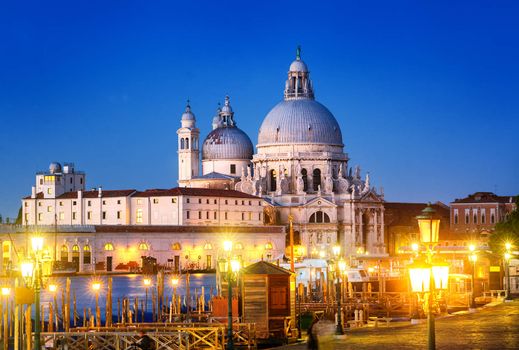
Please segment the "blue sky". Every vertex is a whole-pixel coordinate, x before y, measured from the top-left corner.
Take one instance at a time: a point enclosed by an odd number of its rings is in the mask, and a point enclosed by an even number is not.
[[[519,48],[518,3],[514,1],[335,1],[283,1],[265,2],[233,1],[64,1],[2,2],[0,10],[0,214],[15,217],[22,196],[29,195],[36,171],[46,169],[51,161],[75,162],[76,168],[87,172],[87,187],[122,188],[167,188],[177,185],[176,129],[188,97],[203,135],[207,134],[217,104],[229,93],[238,125],[256,142],[258,129],[266,113],[282,98],[285,76],[298,44],[302,45],[302,57],[310,68],[317,99],[331,110],[341,125],[345,147],[351,159],[350,163],[370,172],[373,185],[384,187],[387,201],[449,201],[483,189],[501,194],[519,194],[519,154],[517,144],[519,132]]]

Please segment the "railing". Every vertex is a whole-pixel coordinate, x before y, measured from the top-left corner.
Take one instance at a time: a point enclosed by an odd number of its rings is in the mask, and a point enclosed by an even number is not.
[[[182,346],[186,345],[189,349],[224,349],[226,343],[227,325],[222,323],[138,323],[129,325],[117,324],[111,327],[80,327],[71,329],[69,333],[44,333],[55,336],[71,337],[70,341],[74,344],[88,335],[98,335],[104,339],[110,335],[118,335],[123,338],[107,340],[108,343],[113,342],[120,342],[118,350],[126,350],[126,346],[136,340],[138,331],[145,330],[148,336],[154,340],[157,344],[166,344],[165,347],[160,346],[156,349],[184,349]],[[256,334],[256,328],[254,323],[233,323],[233,341],[236,346],[246,347],[249,349],[256,349],[257,345]],[[97,349],[105,349],[101,344]],[[98,340],[97,343],[103,343],[105,340]]]

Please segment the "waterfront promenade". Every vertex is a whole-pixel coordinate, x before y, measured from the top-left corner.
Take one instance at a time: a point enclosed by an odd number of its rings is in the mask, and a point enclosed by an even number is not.
[[[488,307],[479,308],[476,312],[459,314],[438,318],[436,322],[436,348],[440,350],[473,349],[519,349],[519,300]],[[411,325],[402,323],[398,323],[387,328],[383,326],[376,328],[369,327],[347,330],[346,335],[337,338],[330,336],[322,339],[320,350],[346,350],[350,349],[359,350],[368,349],[375,350],[379,349],[384,350],[397,349],[410,350],[425,349],[427,344],[426,324]],[[302,350],[308,348],[305,342],[276,348],[276,350]]]

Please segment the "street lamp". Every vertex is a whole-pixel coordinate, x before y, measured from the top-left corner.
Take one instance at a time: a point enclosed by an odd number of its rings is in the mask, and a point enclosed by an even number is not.
[[[226,350],[233,350],[234,348],[233,338],[232,319],[232,284],[233,274],[237,274],[241,266],[240,261],[235,258],[231,258],[231,254],[233,246],[233,243],[230,241],[224,241],[223,246],[224,250],[227,254],[227,259],[223,258],[219,260],[219,270],[227,275],[228,291],[228,324],[227,339]]]
[[[476,270],[476,266],[477,258],[476,248],[474,244],[469,245],[469,250],[471,253],[469,259],[472,263],[472,283],[471,287],[472,291],[471,300],[471,308],[474,309],[476,308],[475,297],[475,286]]]
[[[438,243],[439,235],[440,220],[435,215],[435,210],[429,205],[423,210],[421,215],[417,217],[420,234],[421,242],[425,244],[426,250],[426,262],[422,264],[416,262],[409,267],[409,272],[412,292],[423,293],[424,299],[427,303],[427,319],[428,341],[428,350],[435,350],[435,321],[433,311],[433,304],[435,296],[437,290],[442,290],[447,289],[449,270],[449,266],[445,264],[434,264],[432,259],[434,252],[434,246]]]
[[[99,293],[101,288],[101,284],[100,281],[96,281],[98,280],[92,282],[92,290],[93,290],[95,294],[95,298],[96,318],[96,326],[99,327],[100,327],[101,323],[100,317],[99,298]]]
[[[334,255],[335,259],[334,269],[335,273],[336,301],[337,299],[337,315],[336,334],[340,335],[344,334],[342,323],[341,297],[341,272],[340,267],[342,263],[340,265],[340,256],[341,248],[338,244],[332,247],[332,251]],[[343,266],[345,267],[345,262]]]
[[[511,257],[511,253],[508,251],[504,253],[505,267],[505,271],[507,284],[506,289],[506,300],[512,300],[511,296],[510,281],[510,265],[509,267]]]

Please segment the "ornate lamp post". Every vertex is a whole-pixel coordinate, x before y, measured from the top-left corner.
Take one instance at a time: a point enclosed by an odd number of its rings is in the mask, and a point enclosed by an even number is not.
[[[475,287],[476,269],[477,255],[475,249],[475,245],[471,244],[469,247],[471,254],[469,258],[472,263],[472,283],[471,287],[472,291],[471,296],[471,308],[474,309],[476,308],[475,297]]]
[[[436,218],[434,209],[429,204],[417,218],[420,231],[421,242],[426,246],[426,262],[421,264],[416,262],[409,267],[409,272],[412,292],[423,294],[427,309],[428,350],[435,350],[435,322],[433,310],[434,310],[434,300],[436,295],[436,291],[446,289],[448,284],[449,266],[444,264],[433,264],[434,245],[438,243],[440,220]]]
[[[41,288],[43,288],[44,284],[43,278],[48,276],[50,271],[50,265],[48,264],[42,265],[42,263],[47,263],[52,260],[48,254],[44,254],[43,249],[43,244],[44,242],[43,237],[36,236],[31,238],[33,256],[31,260],[22,263],[21,266],[22,277],[24,278],[26,285],[34,289],[35,297],[34,301],[35,305],[35,338],[34,343],[35,349],[41,349],[40,341],[41,333],[40,310],[40,300]],[[45,268],[45,273],[42,273],[43,268]]]
[[[228,324],[227,339],[226,350],[233,350],[234,348],[233,338],[232,319],[232,285],[233,275],[237,274],[241,266],[240,260],[231,258],[231,256],[233,245],[232,241],[224,241],[223,246],[227,256],[227,259],[219,259],[219,270],[225,273],[227,277],[228,289]]]
[[[96,326],[99,327],[101,326],[99,300],[99,293],[101,288],[101,284],[99,280],[98,282],[97,280],[92,283],[92,290],[94,291],[95,295],[95,302],[96,318],[95,316],[96,322]]]
[[[339,245],[335,245],[332,249],[335,259],[334,263],[335,279],[336,294],[337,306],[337,317],[336,334],[340,335],[344,334],[342,323],[342,316],[341,301],[342,297],[341,288],[341,272],[339,263],[340,257],[340,253],[341,249]]]
[[[511,243],[506,242],[508,243],[505,244],[506,251],[504,254],[505,265],[506,281],[506,300],[512,300],[511,294],[510,283],[510,265],[509,267],[511,256]]]

